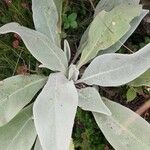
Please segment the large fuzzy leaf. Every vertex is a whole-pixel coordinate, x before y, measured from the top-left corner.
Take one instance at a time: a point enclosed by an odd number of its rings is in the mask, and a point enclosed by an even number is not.
[[[40,95],[38,97],[34,105],[33,111],[34,115],[36,129],[42,146],[43,150],[61,150],[59,149],[68,150],[69,148],[69,144],[70,144],[72,128],[74,123],[74,119],[78,103],[78,95],[75,87],[72,81],[68,81],[65,76],[59,73],[55,73],[57,74],[51,74],[47,83]]]
[[[126,34],[125,35],[124,34],[122,38],[113,45],[106,49],[101,51],[97,54],[100,54],[98,55],[108,53],[113,53],[119,50],[121,47],[132,34],[136,29],[140,23],[141,21],[149,11],[145,10],[142,10],[141,14],[133,19],[130,23],[130,28]],[[81,39],[79,48],[78,49],[78,53],[81,53],[82,49],[83,50],[87,43],[88,38],[88,34],[90,26],[89,26],[85,32],[84,33]]]
[[[24,75],[19,75],[17,76],[11,77],[6,79],[2,81],[0,81],[0,126],[4,125],[5,124],[11,120],[23,107],[29,103],[37,92],[43,87],[45,83],[47,78],[43,76],[34,75],[22,76]]]
[[[149,11],[147,10],[142,10],[140,15],[134,18],[130,23],[130,27],[128,31],[124,36],[123,34],[123,37],[113,45],[106,49],[99,52],[98,54],[113,53],[120,49],[120,48],[132,34],[136,29],[140,23],[141,21]],[[105,0],[101,0],[98,4],[95,11],[94,17],[96,17],[97,14],[103,10],[110,11],[111,11],[111,9],[115,7],[115,4],[119,5],[119,4],[123,3],[127,3],[128,2],[124,0],[120,0],[120,3],[118,0],[116,1]],[[78,49],[78,53],[81,53],[84,48],[86,45],[88,41],[88,34],[90,26],[89,26],[85,32],[84,33],[81,39],[80,44]],[[128,1],[132,4],[138,4],[139,2],[139,0],[134,0],[136,1],[130,0]],[[114,5],[114,3],[111,2],[116,2]]]
[[[99,52],[99,54],[112,53],[113,53],[119,50],[121,47],[127,40],[132,34],[136,29],[142,20],[146,15],[149,11],[145,10],[143,10],[140,15],[141,16],[136,17],[131,21],[130,26],[131,26],[127,33],[118,41],[113,45],[108,48],[104,50]]]
[[[57,28],[58,20],[58,14],[56,6],[53,0],[32,0],[32,4],[33,18],[36,30],[41,32],[49,37],[52,43],[55,44],[60,45],[60,41],[58,33],[58,26]]]
[[[60,71],[64,72],[66,71],[67,63],[67,59],[65,53],[58,47],[53,43],[52,43],[50,39],[48,39],[45,35],[41,33],[27,28],[19,25],[20,24],[14,23],[10,23],[5,25],[0,28],[0,34],[6,34],[4,33],[14,32],[20,35],[26,46],[31,53],[37,60],[41,62],[43,67],[46,67],[52,70],[56,71]]]
[[[129,83],[129,85],[135,87],[146,86],[150,86],[150,69],[147,71],[139,77],[134,80],[133,81]]]
[[[141,21],[146,15],[149,11],[147,10],[142,10],[139,16],[135,17],[130,23],[130,27],[131,26],[127,33],[118,41],[115,44],[104,50],[99,52],[99,54],[109,53],[113,53],[120,49],[121,47],[132,34],[136,29],[140,23]],[[95,14],[94,14],[95,16],[100,12],[103,10],[110,11],[115,7],[121,4],[128,4],[137,5],[139,4],[139,0],[101,0],[98,4],[95,10]]]
[[[115,149],[116,150],[149,150],[150,146],[150,126],[148,122],[147,122],[141,117],[137,114],[125,107],[118,104],[114,102],[108,101],[110,100],[105,99],[105,103],[108,107],[112,113],[112,116],[108,116],[98,113],[93,113],[97,123],[105,136],[110,143]]]
[[[78,106],[82,108],[83,110],[95,112],[101,113],[107,115],[111,115],[111,112],[110,111],[104,103],[101,98],[98,92],[95,88],[91,87],[87,87],[89,88],[86,88],[78,90],[79,97],[79,101]]]
[[[78,67],[79,68],[90,60],[95,57],[100,50],[104,50],[108,48],[117,42],[130,28],[130,23],[134,17],[139,16],[142,9],[140,5],[127,5],[123,4],[116,7],[109,12],[103,11],[98,14],[93,21],[90,26],[88,36],[88,42],[84,48],[82,53],[81,58],[79,62]]]
[[[87,83],[85,84],[93,85],[93,84],[101,86],[119,86],[127,83],[133,80],[142,74],[150,68],[150,44],[149,44],[137,52],[133,54],[107,54],[99,56],[92,61],[91,63],[85,71],[82,77],[77,83],[82,82]]]
[[[2,127],[0,127],[0,149],[3,150],[31,150],[31,148],[33,145],[37,135],[34,125],[34,122],[32,118],[32,110],[31,106],[29,106],[22,111],[12,120],[6,125]]]
[[[104,50],[99,52],[99,54],[109,53],[116,52],[125,42],[131,35],[135,30],[137,28],[141,21],[144,17],[149,11],[147,10],[142,10],[141,14],[133,19],[130,24],[131,27],[130,28],[126,34],[117,42],[115,44]],[[104,10],[108,12],[112,10],[115,7],[122,4],[128,4],[137,5],[139,4],[139,0],[100,0],[96,7],[94,15],[94,18],[102,11]],[[78,49],[78,53],[82,52],[82,51],[86,45],[88,41],[88,34],[90,26],[89,26],[85,32],[84,33],[81,39],[79,48]]]

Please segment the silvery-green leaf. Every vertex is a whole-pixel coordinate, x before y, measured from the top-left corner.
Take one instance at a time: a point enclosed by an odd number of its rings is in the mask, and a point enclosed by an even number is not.
[[[96,112],[101,113],[107,115],[109,115],[110,117],[111,113],[110,111],[107,107],[102,100],[98,92],[95,88],[91,87],[86,87],[88,88],[85,88],[78,90],[79,99],[78,106],[82,108],[81,109],[88,111]]]
[[[68,79],[70,80],[77,81],[79,75],[79,71],[75,65],[71,64],[69,68]]]
[[[133,81],[129,83],[129,85],[134,87],[145,86],[150,86],[150,69],[147,71],[139,77],[134,80]]]
[[[104,10],[106,11],[110,11],[115,7],[122,4],[134,5],[138,5],[140,1],[141,0],[100,0],[96,7],[95,12],[94,16],[95,14],[95,16],[100,12]]]
[[[34,122],[32,118],[32,110],[31,105],[20,112],[16,117],[12,119],[9,123],[2,127],[0,127],[0,150],[31,150],[31,148],[33,145],[37,135],[34,125]]]
[[[105,50],[99,52],[101,53],[98,54],[111,53],[116,52],[116,51],[120,49],[120,48],[132,34],[138,26],[139,25],[141,21],[149,11],[147,10],[142,10],[141,14],[133,19],[130,24],[130,26],[131,26],[129,30],[120,40],[110,47]],[[139,0],[110,0],[112,1],[108,0],[101,0],[98,4],[95,10],[95,16],[100,12],[103,10],[109,11],[114,8],[114,7],[123,3],[134,4],[139,4]]]
[[[130,23],[130,28],[126,34],[118,41],[113,45],[106,49],[101,51],[97,54],[100,54],[98,55],[108,53],[113,53],[119,50],[121,47],[132,34],[136,29],[140,23],[141,21],[149,11],[147,10],[142,10],[141,14],[133,19]],[[78,49],[79,53],[81,53],[81,52],[87,43],[88,37],[88,35],[89,29],[90,25],[84,33],[81,39],[79,48]]]
[[[142,10],[141,14],[137,17],[136,17],[131,21],[130,26],[131,26],[127,33],[118,41],[116,43],[105,50],[99,52],[99,54],[110,53],[112,53],[118,51],[121,47],[132,34],[136,29],[142,20],[146,15],[149,11],[147,10]]]
[[[21,37],[25,44],[28,49],[35,58],[42,63],[43,66],[52,70],[56,71],[60,71],[65,72],[68,64],[67,61],[67,59],[65,53],[58,47],[53,43],[51,41],[48,37],[41,33],[27,28],[20,25],[16,23],[10,23],[0,27],[0,34],[5,34],[10,32],[14,32],[21,36]]]
[[[72,130],[74,122],[74,118],[75,116],[78,103],[78,95],[75,87],[72,81],[68,81],[65,76],[59,73],[54,73],[56,74],[51,74],[47,83],[38,97],[34,105],[33,110],[34,117],[36,129],[42,146],[43,150],[68,150],[71,138]]]
[[[68,60],[69,63],[71,56],[71,52],[69,44],[67,40],[64,40],[64,51]]]
[[[116,51],[120,49],[120,48],[132,34],[138,26],[139,25],[141,21],[149,11],[147,10],[142,10],[141,14],[133,19],[130,23],[130,28],[126,34],[118,41],[115,44],[104,50],[99,52],[99,54],[110,53],[116,52]],[[118,0],[117,1],[111,0],[112,1],[108,0],[101,0],[98,4],[95,10],[95,14],[94,16],[95,18],[97,14],[103,10],[110,11],[111,11],[111,9],[118,5],[122,3],[128,3],[128,1],[123,0],[118,1]],[[90,26],[89,26],[82,36],[78,50],[79,53],[81,53],[87,43],[88,39],[88,34]],[[130,0],[129,1],[132,4],[139,4],[139,0],[134,0],[136,1]]]
[[[34,150],[43,150],[41,146],[41,142],[40,144],[39,138],[37,138],[36,141],[34,148]]]
[[[105,99],[105,103],[112,113],[112,116],[108,116],[98,113],[93,113],[97,123],[108,141],[113,146],[115,150],[149,150],[150,146],[150,124],[147,122],[141,117],[140,116],[129,109],[116,103],[109,100]]]
[[[147,10],[142,10],[141,14],[133,19],[130,23],[130,28],[126,34],[118,41],[113,45],[106,49],[101,51],[97,54],[100,54],[98,55],[108,53],[113,53],[119,50],[121,47],[132,34],[136,29],[140,23],[141,21],[149,11]],[[89,26],[85,32],[84,33],[81,39],[80,44],[78,49],[78,53],[81,53],[85,46],[86,46],[88,38],[88,34],[90,26]]]
[[[5,124],[15,117],[16,114],[26,105],[32,100],[35,95],[44,85],[47,79],[46,77],[37,75],[28,75],[26,76],[22,75],[18,75],[6,79],[2,81],[0,81],[0,126],[4,125]]]
[[[150,44],[149,44],[137,52],[133,54],[109,54],[101,55],[95,58],[88,67],[85,71],[82,77],[77,83],[82,82],[83,82],[89,85],[93,85],[93,84],[101,86],[119,86],[127,83],[137,78],[138,77],[150,68]]]
[[[60,46],[60,41],[58,33],[58,25],[57,27],[58,21],[58,14],[56,6],[53,0],[32,0],[32,4],[33,18],[36,30],[46,35],[51,41],[51,43],[56,44]]]
[[[130,23],[134,17],[139,16],[142,9],[140,5],[131,5],[127,5],[123,4],[116,7],[109,12],[103,11],[98,14],[94,19],[90,26],[88,36],[88,42],[84,48],[82,52],[81,58],[79,62],[78,67],[79,68],[90,60],[95,57],[100,50],[104,50],[108,48],[117,42],[130,28]]]

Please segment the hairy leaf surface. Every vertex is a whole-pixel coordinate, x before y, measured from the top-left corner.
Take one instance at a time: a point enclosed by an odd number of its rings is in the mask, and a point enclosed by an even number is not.
[[[78,106],[82,108],[81,109],[88,111],[96,112],[101,113],[107,115],[111,115],[111,112],[110,111],[104,103],[101,98],[98,92],[95,88],[91,87],[87,87],[89,88],[86,88],[78,90],[79,97],[79,101]]]
[[[90,26],[88,36],[88,41],[86,45],[83,50],[78,66],[79,68],[90,60],[95,57],[100,50],[104,50],[108,48],[117,42],[130,28],[130,23],[134,17],[139,16],[142,9],[140,5],[133,5],[125,5],[123,4],[116,7],[109,12],[103,11],[98,14],[93,21]]]
[[[0,149],[3,150],[31,150],[31,148],[33,145],[37,135],[34,125],[34,122],[32,118],[32,110],[31,106],[29,106],[22,111],[12,120],[9,123],[2,127],[0,127]]]
[[[149,11],[145,10],[142,10],[141,14],[133,19],[130,23],[130,27],[126,34],[122,36],[122,38],[113,45],[108,48],[104,50],[98,52],[100,53],[97,54],[101,55],[99,54],[112,53],[113,53],[119,50],[121,47],[132,34],[136,29],[140,23],[141,21],[146,15]],[[90,26],[89,26],[85,32],[84,33],[81,39],[80,44],[78,49],[78,53],[81,53],[85,46],[86,46],[88,39],[88,34]]]
[[[71,64],[69,68],[68,77],[69,80],[77,81],[79,75],[79,71],[76,67],[75,65]]]
[[[131,21],[130,26],[131,26],[127,33],[118,41],[115,44],[104,50],[99,52],[99,54],[110,53],[111,53],[115,52],[121,48],[121,47],[132,34],[136,29],[140,23],[141,21],[149,11],[147,10],[142,10],[139,16],[136,17]],[[110,11],[115,7],[121,4],[137,5],[139,4],[139,0],[110,0],[112,1],[108,0],[101,0],[97,5],[96,9],[95,10],[95,14],[94,14],[95,16],[100,12],[103,10],[108,11]]]
[[[136,17],[131,21],[130,26],[131,26],[127,33],[125,35],[124,34],[122,38],[113,45],[108,48],[104,50],[99,52],[99,54],[112,53],[113,53],[119,50],[121,47],[133,33],[135,31],[142,20],[146,15],[149,11],[145,10],[143,10],[140,15]]]
[[[69,44],[67,40],[64,40],[64,51],[68,60],[69,63],[71,56],[71,52]]]
[[[128,84],[131,86],[135,87],[146,86],[150,86],[150,69],[147,71],[139,77]]]
[[[38,135],[42,146],[43,150],[50,150],[48,149],[55,150],[61,150],[59,149],[68,150],[69,148],[70,141],[71,139],[72,129],[74,122],[74,118],[75,116],[78,103],[78,95],[75,87],[72,81],[68,81],[65,76],[59,73],[54,73],[56,74],[51,74],[48,81],[40,95],[38,97],[34,105],[33,112],[34,112],[35,124]]]
[[[58,14],[56,6],[53,0],[32,0],[32,4],[33,18],[36,30],[48,36],[49,37],[52,43],[57,45],[60,46],[60,41],[58,31],[58,25],[57,27],[58,21]]]
[[[11,77],[6,79],[2,81],[0,81],[0,126],[4,125],[5,124],[11,120],[22,108],[30,102],[35,95],[44,85],[47,79],[46,77],[37,75],[30,75],[26,76],[20,75],[16,75],[18,76]]]
[[[147,10],[142,10],[139,16],[135,17],[130,23],[130,27],[127,33],[125,33],[121,39],[111,46],[110,47],[98,52],[99,56],[101,54],[109,53],[113,53],[120,49],[120,48],[132,34],[136,29],[140,23],[141,21],[149,11]],[[97,6],[95,12],[95,16],[94,16],[95,18],[97,14],[103,10],[110,11],[111,11],[111,7],[112,8],[115,6],[113,2],[112,4],[109,0],[105,0],[103,1],[101,0]],[[78,49],[78,53],[81,53],[84,48],[86,45],[88,41],[88,34],[90,26],[89,26],[85,32],[84,33],[81,39],[80,44]],[[126,3],[127,2],[123,0],[123,1],[121,0],[121,1]],[[132,2],[134,1],[132,0],[128,0]],[[136,3],[135,1],[135,4],[138,4],[138,2]],[[109,5],[108,3],[109,1]]]
[[[140,116],[129,109],[116,103],[111,101],[107,99],[104,99],[105,104],[106,104],[112,113],[112,116],[108,116],[98,113],[93,113],[97,123],[99,126],[101,130],[107,139],[114,148],[116,150],[149,150],[150,146],[150,126],[148,122],[147,122],[141,117]]]
[[[149,44],[137,52],[133,54],[107,54],[96,57],[91,63],[85,71],[82,77],[78,82],[76,83],[83,82],[89,85],[93,85],[93,84],[101,86],[119,86],[127,83],[133,80],[138,77],[150,68],[150,44]]]
[[[45,35],[41,33],[27,28],[19,25],[18,23],[10,23],[5,25],[0,28],[0,34],[6,34],[4,33],[14,32],[21,36],[21,37],[25,44],[28,49],[35,58],[42,63],[42,66],[50,69],[56,71],[60,71],[65,72],[67,67],[67,59],[65,53],[58,47],[53,43],[52,43],[50,39],[48,39]]]
[[[138,5],[140,1],[141,0],[100,0],[96,7],[95,12],[95,16],[100,12],[104,10],[108,12],[109,11],[110,11],[115,7],[122,4],[134,5]]]

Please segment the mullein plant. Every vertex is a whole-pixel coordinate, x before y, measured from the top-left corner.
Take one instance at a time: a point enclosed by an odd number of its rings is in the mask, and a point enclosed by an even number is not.
[[[61,31],[61,20],[62,0],[32,0],[32,4],[33,18],[36,31],[22,26],[17,23],[10,23],[0,27],[0,34],[4,34],[14,32],[18,34],[22,39],[27,48],[30,52],[41,64],[39,67],[47,68],[53,71],[48,77],[41,75],[17,75],[6,79],[0,82],[0,150],[66,150],[74,148],[69,148],[74,120],[78,105],[83,110],[92,112],[97,123],[106,138],[116,150],[150,150],[150,125],[137,114],[127,108],[104,97],[101,97],[96,87],[116,87],[132,82],[134,85],[134,80],[150,69],[150,44],[132,54],[123,54],[115,53],[123,44],[134,31],[148,11],[142,9],[142,5],[139,5],[139,0],[101,0],[96,7],[92,23],[85,32],[82,38],[75,57],[70,64],[71,53],[69,44],[66,39],[64,42],[64,49],[62,50],[60,45],[61,41],[60,35]],[[88,66],[84,71],[82,76],[80,68],[89,62]],[[87,85],[83,88],[77,89],[77,85],[83,83]],[[33,98],[36,100],[33,103]],[[35,99],[35,94],[37,98]]]

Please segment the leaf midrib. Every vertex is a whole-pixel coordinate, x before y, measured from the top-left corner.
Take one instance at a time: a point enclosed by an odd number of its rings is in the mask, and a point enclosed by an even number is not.
[[[115,71],[115,72],[120,69],[125,68],[125,66],[121,66],[117,68],[112,70],[113,69],[110,70],[98,73],[95,74],[88,77],[82,79],[82,78],[75,83],[85,82],[83,81],[85,81],[93,78],[99,76],[103,74],[110,73]]]
[[[132,136],[130,137],[132,137],[137,141],[140,143],[142,144],[140,145],[143,145],[147,148],[150,148],[148,146],[139,139],[137,138],[136,137],[129,128],[129,130],[128,130],[118,121],[113,117],[111,117],[108,119],[112,118],[110,119],[112,120],[121,127],[121,129],[125,130],[125,132],[126,130],[128,134]],[[148,150],[149,149],[147,149],[147,150]]]
[[[93,50],[96,46],[99,40],[99,37],[96,38],[98,39],[96,39],[94,44],[91,45],[93,45],[91,49],[90,47],[91,51],[90,49],[87,54],[82,61],[82,62],[79,63],[82,65],[86,62],[86,61],[90,55],[93,51]],[[103,20],[100,16],[100,18],[105,27],[105,30],[100,34],[103,35],[104,35],[104,33],[109,30],[109,27],[107,27],[111,25],[111,23],[110,21],[110,25],[106,26],[105,24],[105,20],[104,22]],[[127,24],[128,28],[126,32],[127,32],[130,26],[130,24]],[[111,32],[109,33],[113,34],[115,33]],[[106,17],[107,13],[107,11],[105,15]],[[101,50],[104,48],[99,48]],[[109,45],[111,46],[114,44]],[[96,50],[95,52],[97,53]],[[115,15],[114,17],[116,17]],[[90,32],[90,31],[89,30],[89,32]],[[101,40],[101,42],[102,42],[102,41]],[[80,68],[80,65],[79,66]]]
[[[13,143],[15,140],[16,138],[17,140],[17,138],[21,133],[26,126],[31,119],[32,121],[32,117],[28,118],[28,119],[24,124],[13,138],[7,148],[7,150],[12,150],[10,148]]]
[[[38,83],[39,82],[41,82],[45,80],[46,78],[47,77],[44,78],[39,80],[31,83],[27,85],[23,86],[25,87],[19,88],[14,92],[8,96],[7,95],[6,98],[2,99],[0,103],[0,107],[6,102],[8,98],[7,97],[9,97],[10,100],[10,96],[11,97],[17,93],[18,93],[22,90],[27,88]]]
[[[63,62],[62,62],[62,59],[61,59],[62,58],[57,55],[57,53],[55,53],[55,51],[49,46],[48,42],[46,42],[45,40],[42,39],[42,38],[39,38],[41,40],[41,42],[43,42],[43,44],[48,47],[49,50],[52,52],[52,54],[54,54],[54,56],[56,57],[60,65],[62,67],[62,69],[66,69],[66,68]],[[44,34],[42,36],[44,36],[49,41],[49,38]],[[64,53],[63,53],[63,51],[62,51],[62,54],[63,54],[62,57],[65,57]],[[32,35],[35,38],[35,36],[34,35]],[[32,34],[31,32],[30,34]],[[50,65],[48,64],[48,66]],[[19,33],[18,33],[19,34]],[[41,35],[41,34],[40,34]],[[56,46],[57,47],[57,46]],[[61,50],[61,49],[60,49]],[[32,52],[32,51],[31,51]],[[51,67],[50,67],[51,68]],[[56,68],[55,68],[56,69]],[[62,71],[62,70],[61,71]]]

